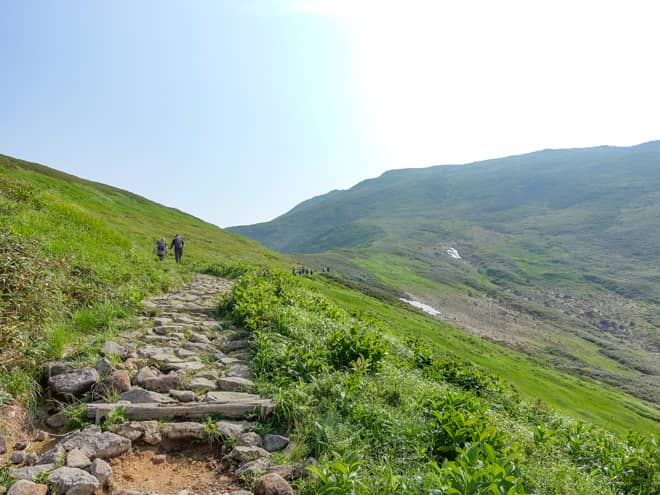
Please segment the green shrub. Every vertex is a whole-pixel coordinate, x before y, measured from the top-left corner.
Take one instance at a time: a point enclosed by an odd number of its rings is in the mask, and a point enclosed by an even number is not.
[[[328,336],[327,342],[329,363],[336,369],[344,369],[352,367],[356,362],[361,361],[362,365],[373,371],[378,371],[386,354],[386,347],[383,341],[382,335],[367,327],[361,323],[356,321],[347,327],[337,329]]]

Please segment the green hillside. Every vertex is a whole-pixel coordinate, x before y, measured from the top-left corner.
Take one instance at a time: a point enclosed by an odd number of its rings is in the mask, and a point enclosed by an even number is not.
[[[147,294],[167,291],[199,271],[236,278],[234,289],[218,310],[220,315],[250,332],[251,367],[260,392],[277,400],[271,422],[257,424],[257,431],[286,431],[295,442],[288,461],[299,462],[312,456],[318,460],[309,475],[294,483],[298,494],[353,493],[362,495],[400,493],[479,493],[654,494],[659,488],[657,430],[660,413],[654,406],[612,387],[556,370],[515,350],[468,335],[453,325],[410,308],[395,298],[388,280],[335,253],[325,255],[347,271],[351,266],[373,284],[328,273],[294,277],[288,273],[292,260],[200,220],[119,189],[87,181],[35,164],[0,156],[0,291],[0,407],[14,399],[28,407],[38,403],[37,367],[46,360],[63,358],[85,364],[97,360],[100,344],[121,329],[132,327],[140,300]],[[159,263],[154,256],[154,240],[180,233],[187,240],[183,264],[177,266],[171,258]],[[427,279],[393,264],[393,275],[435,287]],[[0,467],[0,488],[9,486],[8,465]],[[364,265],[388,261],[375,255],[364,257]]]
[[[660,141],[627,148],[605,147],[569,150],[551,150],[464,165],[390,171],[345,191],[336,191],[302,204],[269,223],[230,228],[281,252],[300,253],[296,259],[318,269],[327,265],[332,271],[400,296],[418,299],[442,311],[443,318],[481,336],[525,352],[541,363],[603,381],[657,404],[660,400]],[[456,249],[460,260],[449,255],[449,249]]]

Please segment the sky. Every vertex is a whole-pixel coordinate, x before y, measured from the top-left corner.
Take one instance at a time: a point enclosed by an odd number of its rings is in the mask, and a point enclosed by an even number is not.
[[[608,145],[627,146],[660,138],[659,6],[654,1],[404,0],[209,0],[173,1],[5,0],[0,9],[0,152],[135,192],[223,227],[271,220],[307,198],[335,189],[343,189],[391,169],[463,163],[544,149]]]

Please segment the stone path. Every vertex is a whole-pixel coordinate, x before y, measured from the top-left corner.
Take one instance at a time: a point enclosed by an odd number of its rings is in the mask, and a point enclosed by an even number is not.
[[[44,365],[49,395],[62,402],[85,399],[86,416],[96,424],[68,434],[39,454],[17,455],[10,475],[26,482],[47,480],[58,494],[83,495],[95,493],[142,493],[128,488],[126,480],[145,470],[134,459],[146,459],[155,466],[168,461],[159,451],[184,457],[178,466],[196,466],[191,453],[190,462],[185,461],[185,451],[193,448],[196,455],[205,448],[221,453],[220,457],[208,460],[213,469],[198,493],[243,493],[227,474],[233,474],[236,479],[256,479],[255,493],[294,494],[285,479],[300,475],[304,466],[270,465],[270,452],[292,447],[288,439],[279,435],[260,436],[251,430],[256,419],[265,419],[272,411],[275,403],[256,394],[250,376],[247,334],[231,325],[225,326],[212,316],[222,295],[231,290],[232,282],[212,276],[196,275],[192,282],[178,291],[143,301],[143,312],[137,327],[104,344],[95,366],[76,369],[68,362],[54,362]],[[66,417],[58,411],[45,422],[53,429],[63,426]],[[174,475],[162,485],[175,495],[180,492]],[[190,473],[179,473],[179,479],[196,478],[193,467]],[[196,494],[185,486],[187,495]],[[139,454],[130,453],[135,446]]]

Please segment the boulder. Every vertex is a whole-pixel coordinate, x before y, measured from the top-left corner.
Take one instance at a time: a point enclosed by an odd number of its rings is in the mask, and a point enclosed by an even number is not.
[[[165,393],[172,389],[177,389],[181,388],[184,376],[183,372],[173,371],[167,374],[163,374],[151,368],[142,368],[138,373],[136,380],[137,384],[148,390]]]
[[[256,480],[254,491],[254,495],[295,495],[293,490],[287,481],[277,474],[271,473],[262,476]]]
[[[140,387],[132,387],[129,391],[125,392],[120,395],[120,400],[125,400],[134,403],[168,403],[174,402],[172,398],[166,395],[154,391],[146,390]]]
[[[127,348],[113,341],[106,341],[103,346],[101,350],[101,355],[106,356],[114,355],[119,356],[122,360],[127,358],[129,353]]]
[[[262,440],[261,436],[254,432],[247,432],[240,435],[237,439],[236,445],[239,446],[258,446],[258,447],[262,446]]]
[[[253,391],[255,386],[253,381],[249,379],[240,377],[222,377],[217,380],[217,384],[218,390],[223,391],[245,391],[249,392]]]
[[[89,470],[92,475],[96,478],[101,485],[111,476],[112,472],[112,468],[108,463],[101,459],[96,458],[92,463]]]
[[[248,461],[254,460],[258,458],[269,457],[270,455],[268,452],[261,448],[256,446],[237,446],[229,452],[226,457],[228,460],[235,461],[241,463]]]
[[[12,486],[7,493],[7,495],[46,495],[48,491],[48,486],[42,484],[38,484],[31,481],[25,480],[20,480]]]
[[[48,384],[55,395],[65,398],[76,397],[83,395],[86,392],[90,390],[93,385],[97,383],[100,379],[98,372],[94,368],[87,367],[49,377]]]
[[[66,462],[66,466],[73,468],[84,469],[91,465],[91,460],[79,449],[75,448],[67,453]]]
[[[271,452],[278,451],[283,449],[287,446],[289,442],[288,438],[280,435],[270,434],[265,434],[263,441],[263,446],[267,451]]]
[[[253,479],[257,476],[265,473],[267,469],[269,464],[268,459],[263,457],[251,461],[247,461],[241,464],[236,470],[234,476],[238,479],[248,476],[246,477]]]
[[[48,480],[57,495],[91,495],[100,485],[98,479],[89,473],[80,469],[66,467],[62,467],[55,470],[49,475]]]
[[[104,459],[117,456],[130,450],[131,446],[131,441],[110,431],[102,432],[99,427],[91,426],[80,432],[74,433],[64,438],[60,445],[68,452],[77,448],[88,457],[91,459],[99,458]]]
[[[218,430],[226,437],[237,437],[246,432],[254,425],[246,421],[234,421],[222,420],[215,423]]]
[[[38,465],[49,464],[64,464],[66,457],[66,450],[60,445],[56,445],[55,447],[45,452],[38,460],[36,464]]]

